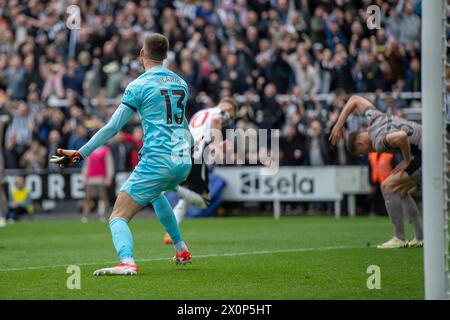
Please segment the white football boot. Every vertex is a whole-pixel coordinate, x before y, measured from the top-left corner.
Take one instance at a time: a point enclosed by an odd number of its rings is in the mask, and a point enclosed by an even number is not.
[[[97,270],[92,273],[96,276],[113,275],[123,275],[130,276],[137,275],[138,273],[138,266],[135,264],[131,264],[119,263],[119,264],[113,267],[109,268],[105,268]]]
[[[423,240],[419,240],[415,238],[413,240],[409,241],[407,246],[411,248],[416,248],[423,247]]]
[[[378,249],[388,249],[403,248],[407,247],[407,241],[402,240],[394,236],[393,238],[386,242],[382,244],[377,246]]]

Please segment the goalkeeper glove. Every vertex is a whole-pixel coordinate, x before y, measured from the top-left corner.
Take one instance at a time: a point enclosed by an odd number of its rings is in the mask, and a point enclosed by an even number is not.
[[[80,153],[76,150],[71,150],[57,149],[56,153],[61,156],[54,155],[49,161],[53,163],[59,165],[60,168],[63,168],[72,166],[82,160],[83,160],[83,158]]]

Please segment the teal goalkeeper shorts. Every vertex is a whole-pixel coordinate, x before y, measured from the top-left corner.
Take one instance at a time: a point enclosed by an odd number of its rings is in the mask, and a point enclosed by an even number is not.
[[[132,197],[133,200],[144,207],[146,206],[154,200],[162,193],[166,191],[178,191],[179,184],[185,181],[191,169],[191,163],[175,163],[171,161],[157,161],[154,159],[150,162],[141,160],[124,184],[120,190],[120,191],[125,192]]]

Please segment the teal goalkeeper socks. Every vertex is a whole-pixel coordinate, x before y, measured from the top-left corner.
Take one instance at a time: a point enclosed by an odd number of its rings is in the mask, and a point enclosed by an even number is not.
[[[179,242],[175,244],[175,248],[177,253],[179,253],[183,251],[183,250],[187,250],[187,247],[184,241],[179,241]]]
[[[165,229],[167,231],[176,247],[178,243],[182,240],[181,234],[178,226],[177,221],[171,206],[166,197],[161,193],[152,203],[155,212],[157,217]]]
[[[126,219],[119,217],[112,219],[109,224],[112,236],[112,239],[118,255],[121,262],[122,261],[129,258],[133,258],[133,239],[131,231],[128,225],[128,221]]]

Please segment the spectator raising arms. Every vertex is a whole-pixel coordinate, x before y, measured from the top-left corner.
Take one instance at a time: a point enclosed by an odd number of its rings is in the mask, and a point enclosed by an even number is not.
[[[206,0],[146,1],[82,1],[77,4],[82,12],[81,27],[76,37],[65,24],[68,2],[50,1],[15,1],[0,8],[0,89],[9,101],[6,109],[13,119],[6,132],[4,154],[6,167],[35,169],[47,167],[44,154],[58,146],[75,150],[85,143],[101,123],[109,119],[129,82],[143,72],[138,53],[142,41],[149,32],[161,32],[170,39],[171,47],[164,65],[181,75],[189,86],[187,117],[199,110],[213,106],[223,97],[243,95],[241,126],[283,130],[281,137],[286,147],[284,162],[317,164],[333,162],[333,151],[322,145],[322,135],[327,135],[331,115],[339,111],[330,98],[320,98],[321,108],[316,110],[316,94],[365,92],[420,91],[420,2],[408,0],[381,1],[381,29],[369,30],[366,24],[366,8],[370,1],[285,1]],[[132,130],[139,125],[139,119],[133,118],[110,145],[117,170],[128,170],[136,166],[139,143],[132,137],[140,134]],[[406,105],[396,93],[394,101],[384,101],[384,94],[377,107]],[[305,139],[301,146],[292,145],[299,135]],[[41,160],[33,167],[28,160],[34,156]],[[349,124],[359,120],[351,118]],[[302,149],[301,156],[295,151]],[[295,110],[305,109],[301,114]]]

